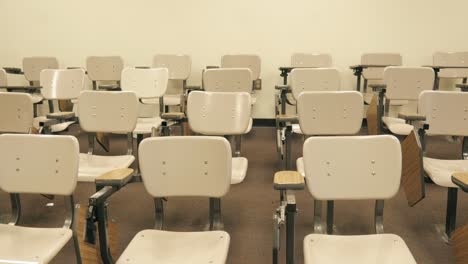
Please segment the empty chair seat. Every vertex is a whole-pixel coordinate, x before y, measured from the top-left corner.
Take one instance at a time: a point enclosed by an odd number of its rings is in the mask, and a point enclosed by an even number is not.
[[[341,236],[321,234],[317,233],[306,236],[304,240],[304,264],[322,263],[417,263],[403,240],[399,236],[390,234],[383,234],[383,200],[391,198],[397,194],[400,185],[402,166],[401,145],[395,136],[383,135],[384,136],[324,137],[312,137],[306,140],[303,148],[307,188],[316,201],[345,200],[376,200],[375,225],[376,234],[372,235],[348,236]],[[321,211],[316,208],[314,214],[314,226],[321,226]],[[315,228],[315,230],[323,230],[323,228]]]
[[[231,178],[231,150],[228,141],[221,137],[201,137],[191,136],[179,137],[166,137],[146,138],[141,144],[139,151],[141,173],[146,190],[155,200],[156,205],[161,202],[163,197],[183,197],[187,196],[204,197],[210,197],[210,231],[198,232],[173,232],[157,230],[145,230],[140,232],[135,236],[117,261],[118,264],[131,263],[150,263],[156,261],[161,264],[184,263],[206,263],[221,264],[226,263],[229,247],[230,237],[228,233],[215,230],[222,226],[220,219],[220,199],[229,191]],[[163,209],[162,205],[156,212],[156,229],[162,229]]]
[[[371,264],[380,263],[384,264],[401,263],[416,263],[413,258],[406,244],[401,237],[393,234],[368,235],[364,236],[328,236],[317,234],[310,234],[304,238],[304,255],[305,263],[338,263],[361,264]]]
[[[169,264],[176,263],[216,263],[221,264],[226,262],[230,240],[229,234],[223,231],[187,232],[176,232],[153,230],[144,230],[136,234],[117,263],[127,264],[136,263],[151,263],[156,260],[160,263],[165,263]]]
[[[462,92],[426,91],[420,94],[419,105],[419,111],[426,116],[426,122],[429,126],[425,134],[426,136],[422,136],[422,146],[425,146],[424,141],[427,136],[459,136],[464,137],[468,136],[467,110],[468,106],[468,93]],[[444,159],[438,159],[427,157],[423,157],[423,167],[428,177],[437,185],[448,188],[447,203],[447,212],[444,238],[448,243],[452,232],[455,228],[456,220],[456,208],[458,187],[453,183],[451,178],[454,173],[464,172],[468,171],[468,166],[466,142],[463,143],[464,147],[459,159],[454,159],[450,160]]]
[[[76,230],[74,228],[74,212],[75,206],[72,195],[77,183],[77,178],[79,162],[79,147],[78,140],[71,136],[17,135],[6,134],[0,136],[0,188],[16,199],[11,199],[13,208],[20,208],[20,194],[44,194],[65,196],[66,219],[62,228],[21,227],[17,225],[21,215],[21,210],[12,211],[12,221],[8,224],[0,224],[0,260],[4,263],[49,263],[73,236],[77,263],[81,263],[81,258]]]

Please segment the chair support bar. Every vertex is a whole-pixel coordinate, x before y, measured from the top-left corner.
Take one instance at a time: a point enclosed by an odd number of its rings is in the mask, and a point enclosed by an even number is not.
[[[21,208],[20,195],[16,193],[11,193],[10,195],[11,209],[11,213],[9,225],[14,225],[18,224],[19,221],[21,216]]]
[[[382,89],[379,91],[378,98],[378,120],[377,118],[379,134],[382,134],[383,132],[383,123],[382,118],[384,115],[384,99],[386,91],[386,89]]]
[[[221,199],[219,198],[209,198],[209,209],[210,207],[209,214],[209,219],[210,217],[209,224],[209,229],[212,230],[221,230],[223,229],[223,225],[221,215]]]
[[[454,231],[456,226],[457,206],[458,188],[448,188],[447,197],[446,219],[445,228],[445,233],[447,237],[447,240],[450,241],[452,232]]]
[[[164,217],[164,202],[163,198],[156,198],[154,199],[155,213],[155,226],[154,228],[158,230],[162,230],[163,229]]]
[[[88,133],[88,154],[91,155],[92,155],[94,151],[95,141],[95,134],[93,133]]]
[[[384,204],[384,200],[376,200],[375,205],[375,230],[376,234],[382,234],[384,233],[383,220]]]
[[[278,258],[279,256],[280,244],[281,228],[285,223],[286,227],[286,264],[294,264],[295,234],[295,215],[297,211],[295,195],[293,190],[280,190],[280,206],[276,210],[276,212],[273,218],[274,222],[273,223],[273,264],[277,264],[279,262]]]

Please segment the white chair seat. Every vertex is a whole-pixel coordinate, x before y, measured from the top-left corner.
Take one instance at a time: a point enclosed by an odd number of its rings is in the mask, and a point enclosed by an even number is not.
[[[135,236],[119,258],[117,264],[149,263],[168,264],[196,263],[225,264],[228,253],[230,240],[229,234],[223,231],[189,232],[174,232],[154,230],[143,230]]]
[[[33,104],[35,104],[40,102],[44,99],[43,98],[41,94],[32,93],[34,94],[31,94]]]
[[[106,156],[92,155],[85,153],[80,153],[79,171],[78,176],[78,181],[85,182],[94,182],[95,178],[103,174],[112,170],[118,169],[127,168],[132,164],[135,159],[133,155],[110,156]]]
[[[72,232],[70,229],[60,228],[35,228],[0,224],[0,263],[49,263],[64,246],[65,246],[72,236]]]
[[[163,120],[159,117],[154,117],[152,118],[138,118],[135,130],[132,132],[135,134],[151,134],[153,126],[154,127],[159,128]]]
[[[458,172],[468,172],[468,160],[443,160],[424,157],[423,160],[423,166],[426,173],[431,179],[435,183],[440,186],[457,188],[457,186],[451,181],[451,177],[453,173]]]
[[[304,177],[305,177],[305,173],[304,162],[303,157],[301,157],[296,160],[296,166],[297,172],[298,172]]]
[[[304,238],[304,264],[326,263],[369,264],[388,264],[393,263],[404,264],[417,263],[402,238],[393,234],[366,235],[356,236],[338,236],[332,235],[310,234]]]
[[[391,117],[382,117],[382,120],[386,127],[394,134],[399,135],[403,135],[405,136],[410,134],[414,129],[413,125],[406,124],[405,120],[403,119]]]
[[[299,124],[293,124],[292,127],[292,132],[298,134],[303,134],[302,130],[301,129]]]
[[[174,106],[182,104],[181,103],[181,95],[164,95],[163,101],[164,99],[164,105],[170,106]]]
[[[52,125],[50,128],[52,133],[56,133],[65,131],[69,126],[77,122],[73,121],[66,121],[68,122],[63,122],[58,124]],[[34,118],[33,123],[34,128],[39,129],[39,123],[44,121],[47,120],[47,117],[43,116],[39,116],[39,117]]]
[[[242,157],[233,157],[232,160],[232,173],[231,184],[237,184],[242,182],[245,178],[247,173],[248,165],[248,161],[246,158]]]

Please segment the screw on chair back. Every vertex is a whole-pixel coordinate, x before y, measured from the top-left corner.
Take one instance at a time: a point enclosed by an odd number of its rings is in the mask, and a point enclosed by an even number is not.
[[[221,68],[247,68],[251,70],[252,76],[252,80],[256,80],[260,78],[261,70],[261,60],[259,56],[257,55],[244,55],[241,54],[237,55],[226,55],[222,56],[221,61]]]
[[[308,189],[314,198],[320,200],[337,200],[388,199],[394,196],[399,190],[402,167],[402,159],[400,143],[396,137],[388,135],[378,136],[351,136],[329,137],[311,137],[306,140],[303,148],[306,179]]]
[[[361,64],[364,65],[398,66],[402,66],[402,56],[397,53],[366,53],[361,56]],[[383,74],[385,67],[371,67],[363,70],[363,78],[370,80],[379,80],[383,79]]]
[[[59,68],[58,61],[56,58],[52,57],[25,57],[22,62],[23,66],[23,70],[26,81],[27,80],[30,82],[36,82],[40,81],[40,75],[42,71],[42,70],[49,69],[57,69]]]
[[[166,68],[139,69],[135,68],[125,68],[122,73],[121,87],[123,91],[128,91],[135,92],[138,98],[146,99],[151,98],[158,98],[163,96],[166,92],[168,83],[169,73],[168,69]]]
[[[426,123],[429,124],[429,128],[426,133],[429,135],[463,136],[468,136],[468,93],[462,92],[432,91],[425,91],[421,93],[419,100],[419,112],[426,116]]]
[[[188,97],[187,110],[187,114],[190,127],[194,132],[209,135],[239,135],[244,134],[248,127],[251,117],[251,98],[249,93],[245,92],[238,93],[220,92],[206,92],[196,91],[190,93]]]
[[[148,138],[142,141],[139,149],[140,165],[141,172],[144,184],[149,194],[155,197],[190,196],[219,198],[225,195],[229,190],[231,178],[231,149],[229,143],[225,138],[204,136],[200,137],[194,136],[175,136],[173,137],[164,137]]]
[[[0,136],[0,188],[9,193],[28,193],[41,194],[64,195],[71,195],[76,187],[79,162],[79,146],[78,141],[75,137],[69,136],[16,135],[6,134]]]
[[[333,66],[332,57],[330,54],[310,53],[294,53],[291,57],[291,66],[294,67],[300,67],[321,68],[329,68]]]
[[[153,57],[153,61],[152,68],[167,68],[169,72],[169,80],[187,80],[191,73],[191,67],[192,63],[190,55],[180,55],[162,54],[158,54]]]
[[[308,91],[336,91],[340,90],[341,84],[341,79],[340,74],[338,70],[333,68],[307,68],[301,69],[297,68],[292,70],[290,76],[290,84],[293,97],[297,100],[300,93]]]
[[[120,81],[121,77],[121,73],[124,67],[123,59],[119,56],[89,56],[86,61],[86,67],[88,74],[89,79],[93,81]]]
[[[390,100],[407,100],[414,101],[418,100],[419,96],[422,91],[433,89],[435,75],[433,69],[424,67],[398,67],[392,66],[386,68],[384,71],[384,81],[386,85],[386,92],[385,97]]]
[[[42,86],[41,93],[44,98],[48,100],[67,100],[74,99],[78,98],[80,94],[83,90],[85,86],[85,73],[83,69],[77,69],[59,70],[47,69],[40,72],[40,85]]]
[[[302,132],[306,135],[350,135],[358,133],[361,128],[364,108],[363,103],[363,98],[360,92],[352,91],[334,91],[332,92],[302,92],[297,101],[297,109],[299,122]]]
[[[83,91],[79,97],[79,102],[78,111],[80,119],[80,124],[83,130],[87,132],[116,133],[124,134],[127,133],[131,133],[136,127],[138,112],[138,102],[136,93],[132,92],[117,92],[95,91]]]
[[[246,92],[250,93],[252,90],[252,71],[247,68],[222,68],[220,69],[207,69],[203,74],[203,86],[205,91],[214,92]]]
[[[436,52],[433,56],[433,64],[437,66],[452,67],[468,67],[468,52]],[[438,77],[443,78],[468,78],[468,69],[458,68],[460,69],[450,68],[440,69]]]
[[[33,109],[33,103],[31,95],[24,93],[0,92],[0,133],[29,133],[31,128],[33,127],[34,112]]]

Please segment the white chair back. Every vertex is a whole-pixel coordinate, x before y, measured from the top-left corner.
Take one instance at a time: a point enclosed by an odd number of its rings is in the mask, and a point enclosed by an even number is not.
[[[461,136],[468,136],[468,93],[464,92],[431,91],[425,91],[421,93],[419,101],[419,112],[426,116],[426,121],[429,125],[429,129],[427,130],[427,134],[432,135]]]
[[[433,69],[424,67],[398,67],[392,66],[386,68],[384,72],[384,83],[387,85],[386,90],[386,98],[392,100],[418,100],[420,92],[427,90],[432,90],[434,82],[435,76]]]
[[[191,69],[192,63],[190,55],[180,55],[162,54],[154,55],[152,67],[157,68],[167,68],[169,71],[169,80],[187,80],[191,73]]]
[[[228,141],[224,138],[220,137],[175,136],[173,137],[154,137],[143,140],[139,148],[139,156],[141,172],[144,184],[148,193],[154,197],[190,196],[211,197],[216,198],[224,196],[230,188],[232,159],[230,146]]]
[[[300,93],[310,91],[336,91],[340,90],[341,84],[341,79],[340,74],[338,70],[333,68],[296,68],[291,71],[290,78],[290,84],[293,97],[297,100]]]
[[[0,92],[0,133],[29,133],[31,128],[33,127],[33,117],[34,119],[33,103],[31,95],[24,93]]]
[[[136,94],[133,92],[119,92],[97,91],[83,91],[79,97],[79,104],[78,111],[80,119],[80,124],[83,130],[87,132],[119,133],[123,134],[132,132],[136,127],[138,112],[138,102]]]
[[[25,57],[27,58],[23,58],[23,63],[22,61],[24,75],[25,79],[31,82],[40,81],[40,74],[42,70],[47,69],[57,69],[59,68],[58,61],[56,58],[52,57]]]
[[[321,68],[329,68],[333,66],[332,57],[330,54],[324,54],[302,53],[294,53],[291,57],[291,66],[294,67],[300,67]]]
[[[300,94],[297,103],[297,109],[300,127],[302,132],[306,135],[350,135],[358,133],[361,129],[364,109],[363,97],[358,91],[340,91],[338,92],[304,92]]]
[[[40,85],[42,86],[41,93],[44,98],[48,100],[64,100],[75,99],[79,97],[80,93],[84,90],[85,84],[85,71],[81,69],[57,70],[47,69],[40,72]]]
[[[124,67],[123,59],[119,56],[89,56],[86,61],[86,67],[88,74],[89,79],[93,81],[121,81],[121,73]]]
[[[361,56],[361,64],[366,65],[373,65],[394,66],[402,66],[402,56],[397,53],[366,53]],[[382,80],[383,78],[384,67],[372,67],[364,69],[362,74],[365,79],[372,80]]]
[[[123,91],[128,91],[135,92],[139,98],[158,98],[163,96],[166,92],[168,84],[169,72],[167,68],[138,69],[136,68],[125,68],[122,73],[121,87]]]
[[[6,134],[0,136],[0,188],[4,191],[10,193],[28,193],[41,194],[64,195],[71,195],[76,187],[79,163],[79,144],[77,139],[72,136],[46,135],[16,135]]]
[[[247,68],[251,70],[252,74],[252,80],[256,80],[260,78],[261,70],[261,60],[259,56],[257,55],[245,55],[239,54],[241,55],[224,55],[221,59],[221,68]]]
[[[433,64],[437,66],[456,67],[468,67],[468,52],[436,52],[433,56]],[[438,77],[442,78],[464,78],[468,77],[468,69],[455,69],[440,69]]]
[[[189,93],[187,107],[187,114],[189,125],[194,132],[207,135],[238,135],[245,134],[251,118],[251,99],[250,94],[245,92],[239,93],[213,92],[206,92],[197,91]]]
[[[303,154],[307,187],[314,198],[320,200],[338,200],[387,199],[393,197],[399,190],[402,167],[402,157],[400,143],[396,137],[389,135],[381,135],[379,136],[355,136],[333,137],[311,137],[306,140],[303,149]]]
[[[222,68],[220,69],[208,69],[204,71],[203,78],[203,84],[205,91],[214,92],[246,92],[251,93],[253,85],[252,74],[251,70],[244,68]]]

